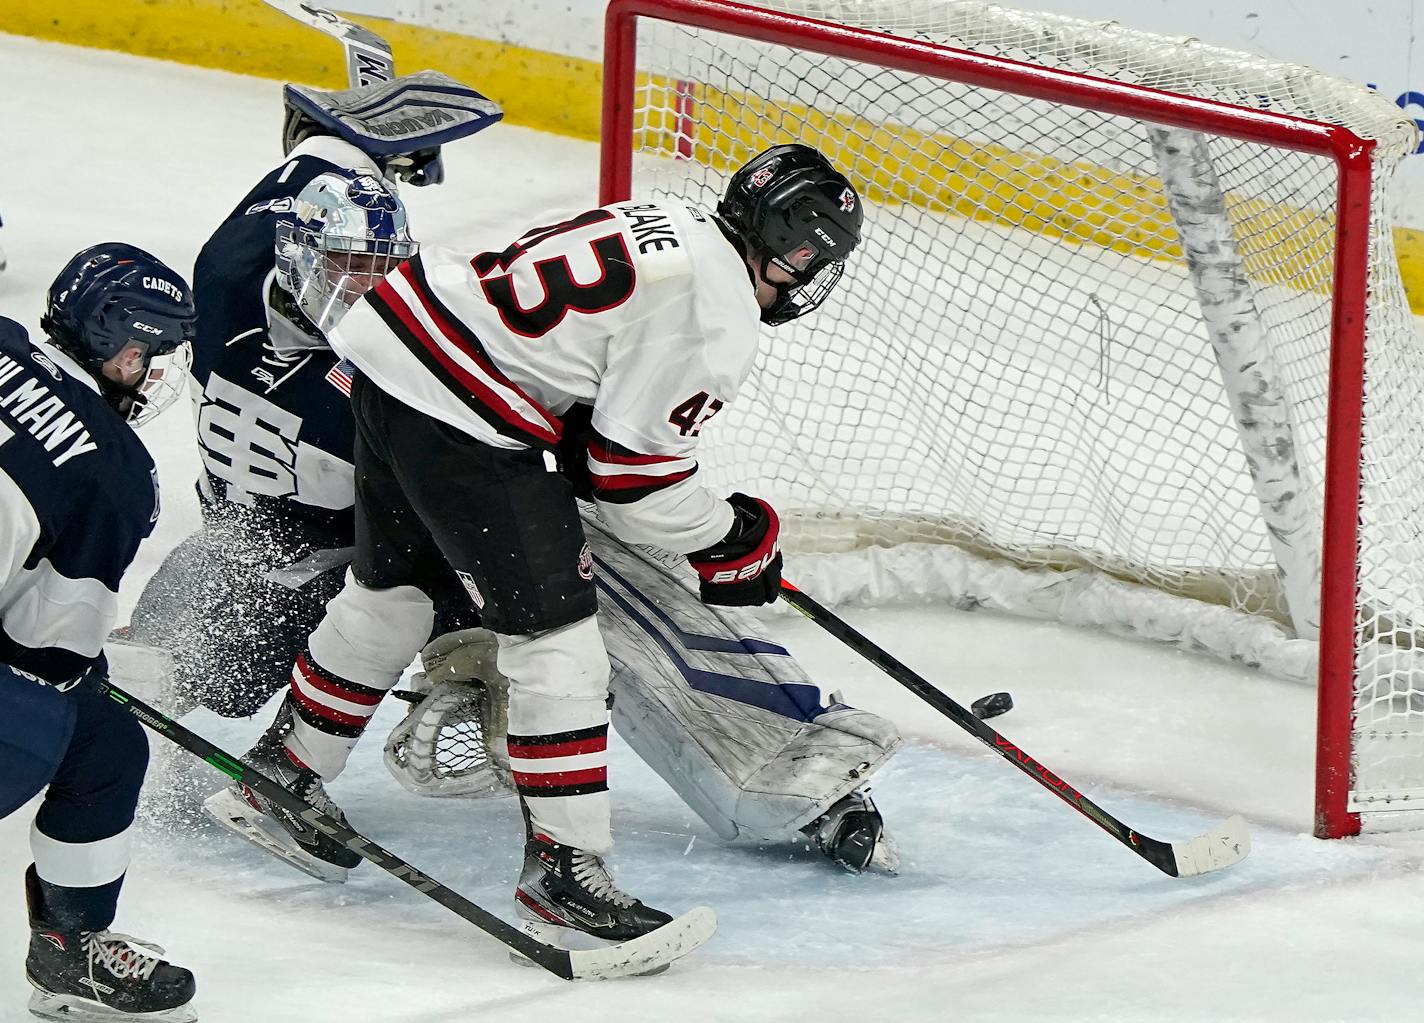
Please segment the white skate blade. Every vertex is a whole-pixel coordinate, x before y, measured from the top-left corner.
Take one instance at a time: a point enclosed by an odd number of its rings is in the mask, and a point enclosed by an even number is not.
[[[198,1016],[191,1002],[170,1009],[147,1013],[126,1013],[76,995],[59,995],[37,988],[31,995],[28,1006],[30,1013],[40,1018],[65,1023],[157,1023],[196,1023]]]
[[[217,822],[246,840],[260,847],[311,877],[330,883],[344,883],[349,873],[347,869],[314,857],[308,853],[275,821],[246,802],[228,787],[206,799],[204,809]]]

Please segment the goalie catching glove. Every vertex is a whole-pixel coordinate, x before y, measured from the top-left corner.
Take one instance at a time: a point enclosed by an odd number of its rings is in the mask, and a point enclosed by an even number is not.
[[[779,596],[783,561],[779,546],[779,520],[773,508],[765,501],[736,492],[728,500],[734,511],[734,524],[724,540],[703,550],[688,554],[687,559],[700,577],[700,597],[705,604],[723,606],[755,606],[774,602]]]

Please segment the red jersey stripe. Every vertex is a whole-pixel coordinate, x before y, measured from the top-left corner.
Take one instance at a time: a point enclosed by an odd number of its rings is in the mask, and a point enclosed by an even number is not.
[[[399,267],[397,271],[407,283],[430,319],[446,339],[474,361],[489,378],[518,395],[541,418],[543,428],[547,430],[551,441],[558,441],[562,428],[562,423],[505,376],[488,358],[484,352],[471,344],[450,324],[433,298],[427,291],[426,286],[417,271],[415,261],[409,261]]]
[[[501,398],[484,382],[456,363],[434,339],[396,291],[385,280],[373,289],[386,306],[406,328],[455,380],[501,419],[518,430],[549,444],[557,443],[558,434],[524,417]]]
[[[665,475],[649,475],[627,474],[607,475],[596,473],[592,474],[595,490],[616,490],[638,488],[656,489],[673,485],[690,477],[696,472],[695,468]]]

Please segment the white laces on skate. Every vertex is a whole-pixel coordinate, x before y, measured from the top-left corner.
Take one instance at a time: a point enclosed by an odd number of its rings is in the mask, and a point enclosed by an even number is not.
[[[617,887],[600,858],[589,853],[580,851],[574,851],[571,858],[571,870],[576,881],[590,893],[621,908],[630,908],[637,901]]]
[[[143,980],[149,979],[165,951],[160,947],[123,934],[106,931],[87,932],[84,936],[84,948],[91,964],[101,966],[116,978],[136,977]]]

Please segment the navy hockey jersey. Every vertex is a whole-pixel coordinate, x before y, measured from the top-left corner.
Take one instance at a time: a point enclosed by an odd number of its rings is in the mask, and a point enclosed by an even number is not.
[[[97,662],[116,617],[119,583],[158,516],[158,484],[153,460],[136,434],[101,397],[92,377],[64,354],[47,345],[33,345],[21,325],[0,317],[0,662],[54,683],[72,680]]]
[[[201,249],[193,273],[198,322],[192,350],[199,445],[208,484],[200,488],[208,501],[235,503],[267,511],[280,521],[296,520],[347,535],[354,529],[353,422],[349,406],[350,372],[321,340],[300,335],[291,324],[270,314],[267,295],[275,285],[275,240],[278,224],[291,213],[296,195],[318,174],[337,169],[380,174],[366,155],[335,138],[317,137],[296,146],[288,160],[268,174],[238,204]]]

